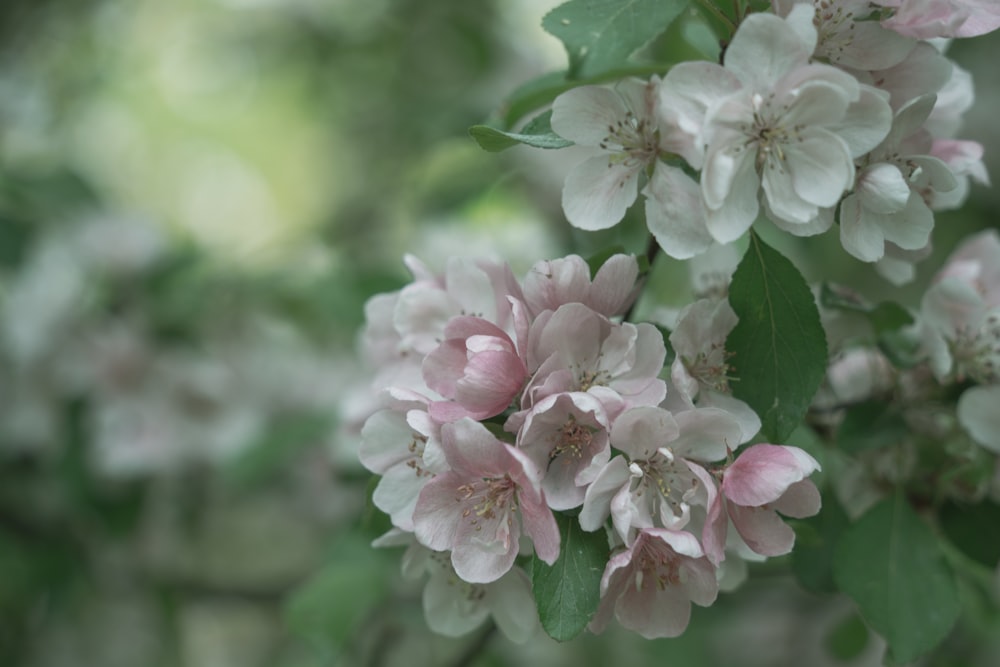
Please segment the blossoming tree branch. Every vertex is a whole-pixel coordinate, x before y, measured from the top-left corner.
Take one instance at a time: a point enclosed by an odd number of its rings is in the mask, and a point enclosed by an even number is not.
[[[635,205],[649,230],[649,251],[641,257],[611,251],[589,261],[575,255],[540,262],[520,278],[504,264],[457,256],[440,275],[410,256],[411,285],[369,300],[364,340],[382,402],[364,424],[361,461],[380,477],[372,499],[394,525],[378,546],[405,545],[404,574],[425,578],[424,607],[430,628],[457,637],[492,619],[511,640],[525,641],[539,625],[559,641],[616,623],[647,638],[678,636],[689,625],[692,604],[706,606],[747,577],[747,562],[790,554],[792,568],[809,590],[847,593],[898,664],[911,661],[942,643],[960,614],[959,586],[995,587],[1000,548],[989,534],[1000,520],[997,456],[1000,446],[1000,240],[995,229],[966,239],[940,269],[917,309],[871,298],[825,280],[809,285],[794,263],[761,236],[837,234],[843,253],[874,266],[890,287],[913,280],[915,265],[930,254],[936,212],[961,206],[972,182],[988,184],[979,143],[956,136],[973,95],[970,76],[946,57],[948,39],[975,37],[1000,27],[1000,4],[986,0],[774,0],[770,3],[673,0],[571,0],[544,17],[543,27],[566,45],[569,68],[515,90],[493,124],[473,127],[470,134],[488,151],[521,144],[552,150],[575,144],[594,149],[566,178],[561,205],[569,224],[586,231],[612,228]],[[632,321],[653,263],[690,259],[698,299],[680,310]],[[653,67],[631,57],[651,40],[680,25],[677,35],[715,34],[696,43],[706,58]]]

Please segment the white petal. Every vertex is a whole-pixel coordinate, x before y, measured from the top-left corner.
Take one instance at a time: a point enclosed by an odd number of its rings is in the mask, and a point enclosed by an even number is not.
[[[958,418],[963,427],[975,441],[994,452],[1000,453],[1000,385],[970,387],[964,392],[958,401]]]
[[[706,226],[699,185],[680,169],[660,163],[642,193],[647,197],[645,206],[647,225],[660,247],[669,255],[677,259],[687,259],[703,252],[711,245],[713,240]]]
[[[567,176],[562,196],[563,209],[570,223],[580,229],[591,231],[609,228],[622,220],[627,209],[637,198],[639,165],[627,165],[608,156],[595,156],[574,167]]]
[[[893,213],[902,210],[906,205],[911,193],[910,188],[897,166],[886,163],[879,163],[866,168],[860,175],[858,181],[858,196],[864,208],[877,213]]]
[[[816,39],[815,31],[801,35],[784,20],[771,14],[755,13],[747,17],[739,27],[725,54],[725,67],[756,90],[765,90],[794,68],[806,63],[815,49]],[[811,37],[811,44],[804,41],[803,36]]]
[[[598,146],[609,134],[609,128],[625,118],[628,111],[625,102],[619,94],[611,89],[599,86],[582,86],[563,93],[554,100],[551,121],[552,128],[559,136],[585,146]]]
[[[847,147],[840,138],[821,128],[813,128],[798,141],[788,146],[785,151],[788,165],[796,194],[804,200],[817,206],[825,207],[834,206],[853,181],[854,175],[854,166]]]
[[[740,237],[754,222],[759,212],[758,193],[760,181],[755,169],[753,152],[742,150],[734,153],[723,148],[709,153],[701,181],[703,200],[707,204],[706,225],[715,240],[723,244],[729,243]]]

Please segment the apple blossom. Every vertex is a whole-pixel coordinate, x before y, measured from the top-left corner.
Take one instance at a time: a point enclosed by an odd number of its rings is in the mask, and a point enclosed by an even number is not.
[[[706,554],[714,562],[721,560],[726,538],[728,518],[749,548],[756,553],[767,556],[775,556],[788,553],[794,544],[795,534],[780,518],[776,512],[796,518],[804,518],[817,513],[820,508],[820,496],[815,484],[806,478],[820,468],[814,458],[799,448],[758,443],[746,449],[723,471],[720,491],[710,511],[703,535]]]
[[[875,4],[894,9],[894,13],[882,21],[882,25],[901,34],[920,39],[926,39],[938,37],[972,37],[988,33],[1000,27],[1000,8],[994,0],[872,0]]]
[[[519,450],[496,439],[484,426],[467,417],[441,426],[441,446],[450,469],[429,481],[420,492],[413,514],[414,532],[420,543],[436,551],[452,550],[451,560],[457,574],[465,581],[472,583],[488,583],[497,580],[510,570],[518,553],[522,522],[526,533],[532,538],[537,556],[548,564],[554,562],[559,552],[559,532],[550,509],[546,506],[541,484],[541,473],[530,459]]]
[[[704,556],[697,539],[690,533],[659,528],[648,528],[640,532],[633,543],[610,559],[601,580],[601,602],[589,628],[596,633],[603,632],[613,615],[623,627],[633,630],[645,638],[680,636],[689,623],[691,601],[705,607],[715,602],[718,590],[714,567]]]

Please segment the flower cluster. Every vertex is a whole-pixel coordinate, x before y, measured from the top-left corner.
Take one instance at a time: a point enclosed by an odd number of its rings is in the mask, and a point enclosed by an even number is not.
[[[772,0],[773,13],[750,14],[741,22],[719,63],[684,61],[659,78],[622,80],[612,88],[585,85],[562,94],[553,103],[551,126],[563,138],[601,151],[569,172],[563,192],[563,207],[568,220],[580,229],[597,230],[617,224],[637,197],[643,174],[646,222],[661,248],[670,256],[683,259],[703,253],[714,244],[728,244],[741,237],[763,213],[781,229],[800,237],[824,233],[837,221],[842,246],[859,261],[876,262],[887,278],[900,283],[912,277],[911,264],[927,252],[935,211],[960,205],[970,178],[986,183],[980,144],[953,138],[973,96],[969,75],[947,59],[927,38],[982,34],[999,26],[1000,16],[992,2],[884,1],[881,23],[868,0]]]
[[[491,613],[513,639],[524,639],[535,626],[524,622],[529,581],[516,563],[530,554],[552,565],[562,552],[557,512],[586,531],[604,531],[612,550],[600,584],[601,602],[589,626],[599,633],[612,618],[646,637],[676,636],[687,626],[691,602],[707,606],[715,600],[723,572],[736,561],[788,553],[795,535],[779,516],[806,517],[819,510],[819,493],[809,478],[818,462],[799,448],[760,443],[744,448],[761,426],[754,412],[728,392],[724,340],[736,319],[724,298],[696,302],[681,314],[670,340],[677,353],[668,380],[660,378],[667,354],[662,333],[652,324],[621,321],[636,294],[639,265],[632,256],[614,255],[592,277],[587,263],[578,256],[540,262],[519,282],[505,265],[454,260],[440,277],[410,258],[415,281],[396,293],[376,296],[368,303],[366,341],[384,404],[362,427],[361,461],[381,477],[372,499],[395,525],[381,544],[409,544],[408,569],[432,574],[423,599],[430,626],[449,635],[464,633]]]

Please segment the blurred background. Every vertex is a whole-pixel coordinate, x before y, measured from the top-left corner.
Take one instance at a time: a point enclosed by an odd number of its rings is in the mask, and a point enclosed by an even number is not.
[[[314,667],[333,665],[659,664],[668,658],[685,665],[879,664],[882,646],[864,633],[847,600],[804,593],[779,561],[762,568],[744,589],[695,614],[689,632],[680,640],[648,642],[617,631],[560,645],[542,636],[522,648],[486,632],[456,640],[432,636],[420,616],[420,588],[399,578],[399,552],[368,547],[387,525],[367,504],[371,476],[355,461],[359,427],[371,405],[370,381],[355,343],[367,297],[405,285],[404,253],[413,253],[438,270],[452,254],[503,257],[520,276],[535,260],[619,243],[638,253],[645,247],[641,220],[602,234],[583,235],[566,226],[558,206],[562,179],[579,155],[517,148],[499,156],[481,151],[465,131],[493,115],[516,85],[566,65],[561,45],[538,26],[553,0],[174,0],[5,0],[0,6],[0,665],[16,667]],[[1000,174],[1000,92],[992,62],[1000,42],[995,35],[955,45],[950,54],[978,78],[978,98],[962,136],[985,143],[990,174]],[[944,256],[966,230],[996,224],[996,192],[975,186],[968,206],[939,218],[936,254]],[[848,281],[875,281],[874,274],[815,240],[813,274],[830,271]],[[658,266],[653,291],[662,303],[683,302],[687,288],[670,287],[682,267]],[[966,664],[989,664],[995,640],[960,643]],[[932,258],[919,273],[923,281],[937,264]]]

